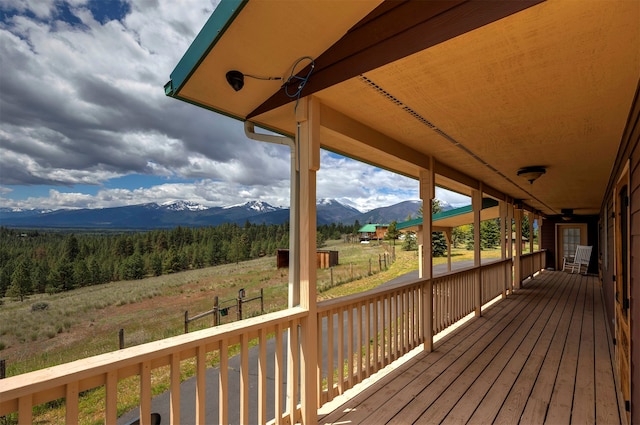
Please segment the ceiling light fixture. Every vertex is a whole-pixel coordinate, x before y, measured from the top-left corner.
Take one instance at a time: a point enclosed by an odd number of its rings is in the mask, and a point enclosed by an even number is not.
[[[545,166],[529,166],[521,168],[517,171],[517,175],[526,179],[531,184],[537,179],[547,172]]]
[[[235,91],[239,91],[243,88],[244,84],[244,78],[247,77],[262,80],[282,80],[282,77],[264,77],[245,74],[237,70],[231,70],[226,73],[226,79],[229,84]]]

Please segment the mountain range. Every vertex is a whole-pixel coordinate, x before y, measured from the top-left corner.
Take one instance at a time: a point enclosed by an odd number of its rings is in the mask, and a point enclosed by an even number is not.
[[[20,210],[0,207],[0,225],[7,227],[30,228],[71,228],[94,229],[126,229],[139,230],[159,228],[171,228],[179,226],[214,226],[226,223],[243,224],[248,221],[253,224],[281,224],[289,220],[289,208],[275,207],[263,201],[252,201],[239,205],[220,207],[208,207],[187,201],[178,201],[165,204],[150,203],[130,206],[91,209],[31,210]],[[410,215],[415,218],[419,213],[421,202],[416,200],[404,202],[363,212],[333,199],[319,199],[317,205],[317,225],[336,223],[351,225],[357,220],[360,224],[402,222]]]

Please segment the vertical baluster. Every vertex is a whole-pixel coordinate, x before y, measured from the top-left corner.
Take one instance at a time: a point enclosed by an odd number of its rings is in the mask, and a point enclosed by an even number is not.
[[[324,319],[324,314],[318,314],[317,319],[317,349],[319,354],[321,354],[317,356],[317,366],[316,364],[317,372],[316,381],[318,388],[316,392],[317,396],[317,400],[316,403],[318,408],[322,405],[323,385],[323,369],[322,365],[323,359],[321,353],[323,353],[323,342],[324,336],[322,330],[322,326]]]
[[[340,308],[337,315],[338,337],[337,341],[338,345],[338,360],[337,364],[338,370],[338,393],[343,394],[345,390],[344,385],[344,319],[344,311]]]
[[[373,356],[374,372],[379,370],[379,360],[378,356],[380,345],[380,335],[379,318],[380,298],[376,297],[373,302],[373,340],[374,338]]]
[[[363,355],[362,351],[363,345],[363,318],[362,303],[360,303],[356,306],[357,308],[356,312],[357,328],[357,344],[354,350],[357,357],[356,361],[357,373],[356,377],[358,382],[362,382],[362,365]]]
[[[267,363],[266,346],[267,342],[266,337],[266,330],[262,328],[258,331],[259,337],[259,349],[258,372],[258,424],[266,424],[267,420],[267,402],[266,398],[267,392]]]
[[[327,317],[327,385],[328,395],[327,400],[329,401],[333,400],[334,392],[333,386],[334,384],[333,380],[334,372],[334,357],[333,357],[335,346],[333,330],[333,320],[334,312],[329,310]]]
[[[18,419],[20,424],[30,424],[33,422],[32,405],[33,401],[32,400],[32,394],[28,394],[23,396],[18,399]]]
[[[151,417],[151,366],[149,361],[146,361],[140,364],[140,425],[149,425]]]
[[[282,394],[283,382],[283,371],[284,363],[283,356],[284,358],[283,347],[283,331],[282,326],[279,322],[276,326],[275,334],[275,350],[274,367],[275,383],[274,381],[275,423],[278,425],[282,424],[282,417],[283,411],[282,406],[283,392]]]
[[[240,337],[240,351],[241,349],[240,359],[240,423],[245,424],[249,423],[249,382],[248,345],[248,336],[246,332],[243,332]]]
[[[365,351],[365,370],[364,374],[365,378],[369,376],[371,372],[371,305],[373,305],[369,302],[364,303],[365,313]]]
[[[180,412],[180,362],[180,353],[172,353],[170,361],[170,423],[181,423]]]
[[[347,360],[348,368],[347,376],[348,384],[348,388],[353,388],[353,362],[354,350],[353,346],[354,328],[353,309],[353,305],[348,306],[347,315],[348,320],[347,331],[348,341],[347,348],[347,352],[348,356]]]
[[[195,407],[196,411],[195,419],[197,424],[205,424],[206,422],[205,415],[206,401],[206,352],[204,346],[197,346],[196,351],[196,403]]]
[[[219,399],[218,403],[219,411],[219,423],[224,424],[228,423],[228,370],[228,348],[226,339],[222,339],[219,343],[219,355],[220,359],[219,374],[219,380],[218,384],[219,388]]]
[[[74,424],[78,423],[78,417],[79,413],[78,404],[78,382],[74,381],[67,384],[65,394],[66,418],[66,424]]]
[[[287,381],[289,391],[287,395],[288,397],[289,422],[292,424],[297,423],[296,417],[298,394],[299,363],[298,322],[293,320],[290,324],[290,330],[289,334],[290,340],[288,357],[289,361],[288,367],[290,368],[287,375],[291,378]]]
[[[111,424],[116,423],[117,419],[117,387],[118,383],[117,378],[117,370],[112,370],[106,373],[105,394],[105,424]]]

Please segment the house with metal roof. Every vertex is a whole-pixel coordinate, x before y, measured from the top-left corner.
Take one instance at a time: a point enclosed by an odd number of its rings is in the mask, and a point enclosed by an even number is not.
[[[361,241],[377,240],[381,240],[385,237],[389,224],[382,224],[376,223],[374,224],[370,223],[363,226],[358,230],[358,234]]]

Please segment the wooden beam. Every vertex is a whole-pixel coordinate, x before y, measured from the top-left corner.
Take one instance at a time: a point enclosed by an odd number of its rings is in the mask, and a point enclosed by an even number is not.
[[[337,42],[315,60],[314,68],[310,79],[302,95],[308,96],[331,86],[428,48],[537,4],[543,0],[524,0],[518,1],[450,0],[448,1],[420,1],[408,2],[388,1],[384,2],[358,23]],[[277,108],[292,101],[282,90],[278,91],[248,115],[248,119]],[[310,64],[297,75],[308,75],[310,68]]]
[[[321,129],[329,132],[339,138],[360,143],[368,149],[375,149],[380,153],[400,160],[413,165],[417,168],[429,169],[430,160],[428,156],[405,145],[359,122],[326,105],[321,105],[320,124]],[[367,162],[367,158],[363,156],[360,160]],[[382,164],[377,164],[377,166],[385,166]]]

